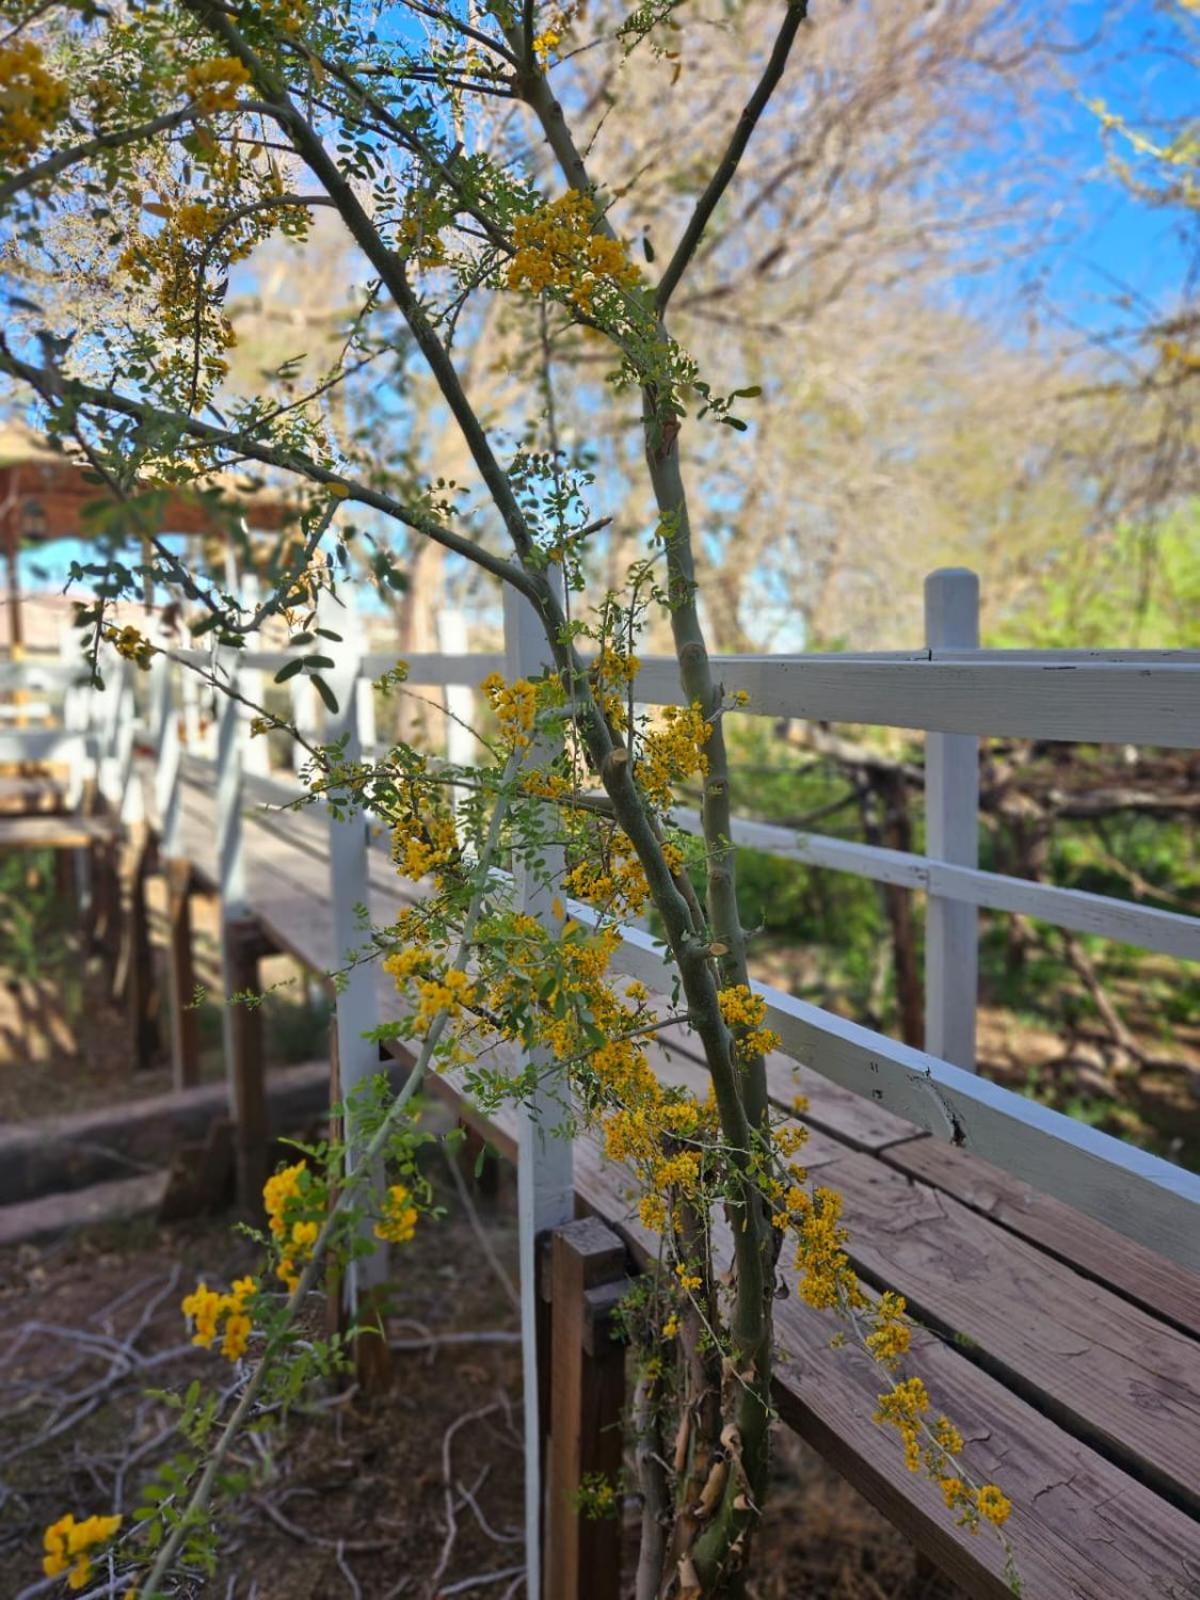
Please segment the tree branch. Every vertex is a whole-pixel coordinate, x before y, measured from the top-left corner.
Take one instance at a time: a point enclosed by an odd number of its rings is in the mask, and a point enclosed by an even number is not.
[[[693,257],[709,220],[733,178],[757,125],[782,77],[795,38],[807,15],[807,0],[788,0],[786,13],[762,76],[741,114],[725,152],[700,198],[659,283],[656,293],[656,305],[661,318],[672,295]]]
[[[144,423],[172,428],[203,442],[293,474],[325,487],[336,489],[344,499],[371,507],[476,564],[535,600],[540,591],[520,566],[492,553],[429,516],[316,461],[300,452],[265,445],[243,434],[109,390],[101,389],[23,361],[13,354],[0,335],[0,370],[24,381],[40,393],[69,397],[78,403],[122,414]]]

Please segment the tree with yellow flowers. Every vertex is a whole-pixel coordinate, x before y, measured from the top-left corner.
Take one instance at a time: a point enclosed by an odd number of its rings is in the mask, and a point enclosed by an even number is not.
[[[805,0],[783,0],[719,159],[690,183],[671,250],[635,259],[636,196],[610,193],[588,160],[590,107],[574,104],[570,59],[579,50],[658,53],[667,83],[693,24],[681,7],[649,0],[628,14],[456,0],[155,0],[109,8],[84,0],[5,0],[0,75],[4,279],[12,313],[0,342],[0,367],[63,447],[82,455],[109,493],[94,526],[101,552],[79,625],[93,670],[112,600],[152,588],[175,602],[195,635],[235,652],[268,613],[288,621],[300,665],[330,700],[308,629],[318,595],[336,591],[347,548],[365,549],[379,582],[394,581],[381,530],[397,525],[520,593],[541,622],[551,667],[541,678],[484,684],[492,715],[485,762],[454,773],[404,743],[376,761],[350,760],[339,745],[312,750],[309,787],[341,815],[366,806],[392,828],[395,868],[428,892],[348,959],[380,959],[396,983],[417,1065],[400,1095],[367,1097],[350,1108],[350,1144],[311,1147],[267,1184],[263,1272],[222,1290],[199,1284],[183,1302],[198,1344],[237,1364],[246,1381],[225,1403],[189,1395],[180,1427],[192,1450],[123,1529],[101,1514],[47,1531],[46,1575],[87,1573],[93,1543],[144,1598],[211,1564],[228,1446],[263,1404],[282,1404],[343,1359],[343,1345],[298,1340],[295,1322],[326,1261],[434,1225],[410,1110],[426,1072],[454,1072],[482,1104],[534,1095],[549,1059],[556,1092],[638,1178],[642,1222],[662,1235],[662,1265],[625,1314],[638,1353],[644,1506],[638,1597],[739,1595],[768,1491],[773,1296],[786,1264],[809,1303],[830,1309],[882,1365],[878,1421],[897,1430],[908,1467],[931,1474],[958,1520],[1002,1525],[1009,1503],[960,1465],[961,1436],[902,1367],[912,1333],[902,1299],[868,1297],[849,1268],[837,1193],[807,1181],[801,1124],[771,1114],[763,1058],[775,1043],[750,982],[738,901],[724,717],[737,708],[714,675],[705,640],[684,452],[701,428],[743,432],[755,388],[723,390],[671,336],[670,312],[705,236],[737,187],[739,167],[805,29]],[[235,384],[227,300],[244,260],[268,238],[291,239],[299,273],[316,213],[333,213],[362,275],[328,370],[300,386],[294,365]],[[554,400],[566,358],[602,354],[644,447],[648,506],[640,553],[617,586],[598,588],[596,549],[609,521],[584,440],[563,437]],[[233,467],[292,487],[299,521],[258,564],[268,597],[252,607],[159,531],[163,491],[198,484],[239,537],[213,480]],[[421,481],[407,452],[384,446],[363,409],[333,403],[367,384],[378,408],[420,430],[405,403],[415,370],[431,378],[471,463],[470,482]],[[456,345],[463,322],[498,304],[514,360],[506,405],[486,415],[473,401]],[[669,1006],[612,970],[623,921],[652,911],[677,975]],[[654,718],[637,710],[638,643],[651,624],[670,632],[679,668],[680,703]],[[646,1055],[655,1032],[686,1025],[703,1048],[711,1090],[704,1100],[660,1083]],[[494,868],[516,866],[548,897],[551,916],[535,919],[514,904]],[[670,805],[685,782],[703,787],[703,840],[672,828]],[[491,1042],[508,1040],[530,1067],[514,1076],[488,1065]],[[349,1153],[354,1175],[384,1161],[391,1181],[381,1195],[342,1171]],[[123,630],[121,652],[145,664],[152,647]],[[384,686],[402,692],[402,664]]]

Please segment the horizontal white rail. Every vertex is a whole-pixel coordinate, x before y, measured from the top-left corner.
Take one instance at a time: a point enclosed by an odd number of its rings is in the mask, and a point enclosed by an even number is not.
[[[810,866],[830,869],[991,909],[1036,917],[1055,926],[1108,938],[1182,959],[1200,961],[1200,918],[1143,906],[1097,894],[1024,880],[975,868],[962,867],[916,854],[794,830],[778,825],[734,819],[732,834],[735,844]],[[697,810],[676,807],[671,819],[686,832],[699,835],[702,824]]]
[[[371,678],[377,678],[390,671],[402,660],[407,666],[407,681],[416,684],[444,686],[468,685],[474,687],[493,672],[505,672],[505,658],[502,652],[465,654],[417,653],[402,656],[399,652],[377,653],[364,655],[362,664],[364,673]]]
[[[22,688],[68,687],[79,678],[83,670],[81,661],[73,664],[56,659],[41,661],[35,659],[24,661],[0,661],[0,690],[4,691]]]
[[[1200,749],[1200,666],[1194,662],[1029,658],[1022,653],[1015,662],[982,652],[959,659],[853,657],[714,657],[712,670],[729,695],[740,690],[749,696],[744,710],[752,715],[1073,742],[1110,742]],[[680,699],[678,667],[671,657],[645,659],[634,686],[638,701],[667,705]]]
[[[60,729],[31,729],[20,731],[0,731],[0,763],[39,762],[67,762],[84,754],[93,741],[86,734]]]
[[[767,1001],[767,1025],[780,1035],[784,1052],[805,1067],[909,1121],[935,1137],[976,1154],[1129,1237],[1194,1270],[1200,1271],[1200,1177],[1010,1090],[771,987],[755,982],[752,988]],[[662,944],[643,932],[626,928],[616,960],[622,970],[660,992],[671,983],[674,969],[665,961]],[[596,919],[587,907],[571,904],[570,913],[589,925]]]

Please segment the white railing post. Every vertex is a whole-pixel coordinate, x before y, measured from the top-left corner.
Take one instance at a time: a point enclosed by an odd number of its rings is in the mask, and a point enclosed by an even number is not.
[[[926,1046],[928,1053],[974,1071],[978,972],[978,913],[975,906],[931,893],[928,897],[925,946]],[[926,853],[930,858],[974,869],[978,864],[979,739],[971,734],[927,733],[925,751]],[[967,569],[947,568],[930,573],[925,582],[926,641],[936,660],[938,649],[971,650],[979,647],[979,583],[977,575]]]
[[[562,1131],[572,1113],[550,1072],[540,1072],[534,1098],[518,1107],[518,1212],[523,1371],[527,1593],[536,1600],[540,1597],[544,1500],[540,1456],[542,1422],[539,1416],[539,1358],[548,1359],[548,1352],[538,1350],[537,1250],[541,1235],[574,1219],[573,1147]],[[549,649],[542,624],[529,602],[511,587],[504,588],[505,662],[509,681],[541,675],[549,661]],[[562,877],[562,852],[552,847],[543,852],[546,875],[552,878],[549,888],[518,863],[514,863],[514,907],[559,930],[550,902],[556,897],[552,879]],[[532,763],[546,760],[546,743],[535,742],[528,755]],[[541,1068],[552,1058],[537,1051],[533,1061]]]
[[[173,692],[173,663],[164,650],[155,656],[152,668],[151,694],[152,698],[151,721],[152,738],[156,756],[155,795],[162,855],[169,860],[180,855],[180,780],[181,744]]]
[[[268,738],[265,732],[247,739],[245,749],[245,771],[251,775],[264,776],[269,773],[270,761]],[[239,688],[244,697],[256,706],[263,704],[263,674],[260,669],[242,664],[239,673]],[[245,574],[242,579],[242,603],[251,613],[258,607],[260,598],[259,582],[255,574]],[[252,652],[261,648],[261,637],[257,631],[246,636],[246,650]],[[243,716],[251,722],[257,714],[247,706],[243,706]]]
[[[246,725],[241,706],[232,695],[219,690],[216,789],[218,882],[222,928],[222,952],[227,997],[232,976],[227,934],[228,924],[246,919],[248,908],[243,821]],[[237,692],[239,683],[237,656],[234,652],[223,652],[217,676],[228,688]],[[223,1015],[224,1044],[227,1065],[234,1061],[233,1016],[227,1003]]]
[[[221,926],[221,958],[224,1000],[222,1026],[230,1109],[234,1125],[238,1196],[243,1209],[258,1215],[267,1166],[267,1123],[260,1014],[255,1006],[231,998],[245,991],[257,992],[259,947],[250,915],[243,816],[245,760],[248,724],[244,707],[230,694],[221,692],[218,720],[217,755],[217,836]],[[238,652],[221,651],[216,677],[231,691],[239,690]]]
[[[476,743],[473,733],[475,710],[474,690],[467,684],[447,684],[444,690],[444,702],[446,714],[446,758],[451,766],[462,768],[472,765],[476,759]],[[437,627],[439,647],[443,655],[464,655],[468,653],[468,639],[465,618],[458,608],[447,607],[438,612]],[[451,793],[461,843],[462,829],[459,814],[468,792],[462,785],[456,785]]]
[[[352,1169],[359,1140],[355,1123],[353,1093],[360,1084],[380,1073],[379,1044],[363,1036],[380,1025],[376,964],[366,959],[352,962],[339,980],[334,1007],[340,1097],[347,1107],[346,1124],[347,1165]],[[358,915],[358,907],[369,906],[369,818],[359,809],[345,819],[329,816],[330,872],[334,961],[339,969],[366,943],[367,930]],[[361,698],[359,690],[363,650],[361,622],[350,600],[344,609],[322,607],[323,617],[342,638],[340,644],[321,640],[322,651],[335,659],[334,669],[323,674],[337,701],[338,711],[327,716],[323,742],[327,744],[345,737],[344,758],[351,763],[362,757]],[[352,1311],[363,1294],[386,1281],[388,1246],[376,1243],[371,1252],[352,1263],[347,1274],[348,1308]],[[381,1187],[383,1173],[375,1173],[368,1180]]]
[[[291,701],[291,719],[296,732],[311,744],[317,742],[317,711],[316,692],[307,674],[299,672],[288,681]],[[299,773],[308,761],[308,751],[298,738],[292,744],[292,766],[294,772]]]
[[[183,722],[183,739],[191,756],[202,755],[202,745],[207,742],[202,736],[200,706],[200,685],[197,675],[187,667],[182,670],[181,687],[181,702]]]

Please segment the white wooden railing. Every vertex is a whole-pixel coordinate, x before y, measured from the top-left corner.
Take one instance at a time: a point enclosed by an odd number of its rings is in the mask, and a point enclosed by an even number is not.
[[[787,859],[926,892],[926,1051],[918,1050],[766,985],[758,985],[785,1050],[809,1068],[954,1142],[1175,1259],[1200,1268],[1200,1177],[974,1075],[978,907],[1020,914],[1190,961],[1200,961],[1200,918],[978,868],[978,738],[993,735],[1200,748],[1200,651],[995,651],[978,649],[978,586],[973,574],[948,570],[930,575],[926,588],[927,647],[910,653],[718,657],[716,666],[727,693],[746,692],[745,713],[925,729],[927,846],[923,856],[744,819],[734,824],[735,842]],[[105,691],[77,689],[74,669],[59,658],[0,664],[0,691],[39,692],[20,707],[23,726],[0,725],[0,760],[64,761],[76,793],[88,776],[124,821],[140,820],[140,784],[132,781],[135,739],[147,740],[157,750],[156,796],[165,855],[178,852],[180,785],[202,779],[216,787],[219,890],[229,919],[247,912],[245,815],[256,806],[284,804],[299,792],[295,775],[267,771],[266,741],[249,739],[249,709],[221,695],[215,748],[199,738],[195,665],[252,698],[294,655],[251,648],[239,653],[178,650],[156,657],[147,711],[134,714],[140,673],[113,659]],[[524,604],[511,598],[505,609],[506,652],[467,653],[461,623],[441,619],[447,652],[409,656],[408,682],[445,693],[452,759],[470,760],[473,689],[490,670],[527,675],[540,670],[545,650]],[[364,651],[360,619],[342,608],[327,620],[344,638],[320,646],[336,660],[330,680],[340,707],[337,717],[316,717],[305,676],[289,680],[294,710],[304,727],[369,752],[376,743],[369,681],[394,665],[394,656]],[[355,908],[368,902],[367,850],[380,843],[364,819],[341,823],[329,817],[330,898],[339,949],[361,942]],[[375,1048],[362,1036],[379,1022],[374,986],[366,969],[356,968],[336,1007],[343,1088],[376,1070]],[[627,928],[620,958],[623,969],[662,989],[666,980],[661,948],[643,930]],[[561,1210],[570,1175],[561,1171],[565,1141],[541,1139],[529,1165]],[[637,678],[638,700],[652,707],[679,696],[674,660],[649,658]],[[674,820],[696,831],[698,814],[680,807]]]
[[[979,738],[994,736],[1200,748],[1200,651],[998,651],[978,649],[978,586],[973,574],[943,570],[926,581],[926,648],[909,653],[722,657],[715,664],[727,694],[746,692],[744,714],[890,726],[926,731],[926,854],[913,854],[749,820],[734,823],[735,842],[787,859],[926,892],[926,1050],[915,1049],[770,986],[757,984],[785,1052],[806,1067],[1000,1167],[1193,1270],[1200,1270],[1200,1177],[974,1074],[979,907],[1025,915],[1190,961],[1200,961],[1200,918],[981,870],[977,859]],[[155,657],[147,714],[134,714],[139,675],[126,663],[111,662],[105,691],[79,690],[61,660],[0,664],[0,701],[16,685],[39,696],[0,723],[0,761],[64,761],[76,795],[89,777],[122,820],[139,821],[141,787],[133,768],[135,740],[147,739],[158,755],[155,789],[164,856],[179,854],[181,788],[196,781],[216,789],[218,882],[227,923],[251,910],[247,884],[247,813],[290,802],[302,789],[293,772],[269,772],[266,741],[249,739],[249,709],[221,696],[215,747],[200,735],[196,666],[257,702],[266,674],[276,674],[295,654],[250,648],[240,653],[173,650]],[[545,666],[545,640],[527,604],[511,594],[505,601],[505,652],[468,654],[463,626],[453,615],[439,619],[444,652],[409,656],[408,682],[444,693],[449,760],[470,763],[473,690],[489,671],[534,676]],[[549,1102],[523,1112],[519,1140],[519,1201],[526,1360],[535,1361],[534,1240],[572,1216],[571,1142],[552,1136],[559,1111]],[[341,608],[328,622],[343,640],[320,648],[333,657],[337,717],[318,717],[311,685],[303,674],[289,680],[294,720],[306,734],[347,739],[350,755],[376,746],[370,681],[395,665],[392,654],[364,652],[360,619]],[[387,845],[365,817],[341,822],[328,815],[328,872],[337,950],[361,943],[356,908],[368,903],[369,851]],[[380,1020],[372,974],[360,965],[337,997],[336,1027],[343,1094],[377,1069],[376,1047],[363,1037]],[[670,982],[661,944],[641,928],[627,927],[618,958],[622,970],[663,991]],[[636,690],[643,706],[673,703],[680,695],[675,662],[644,660]],[[536,1382],[531,1369],[526,1392],[530,1533],[538,1523]],[[553,915],[532,886],[517,882],[513,890],[540,917]],[[358,1284],[371,1283],[383,1269],[378,1255],[358,1264]],[[679,807],[676,823],[695,832],[698,814]],[[568,913],[588,924],[596,914],[572,903]]]

